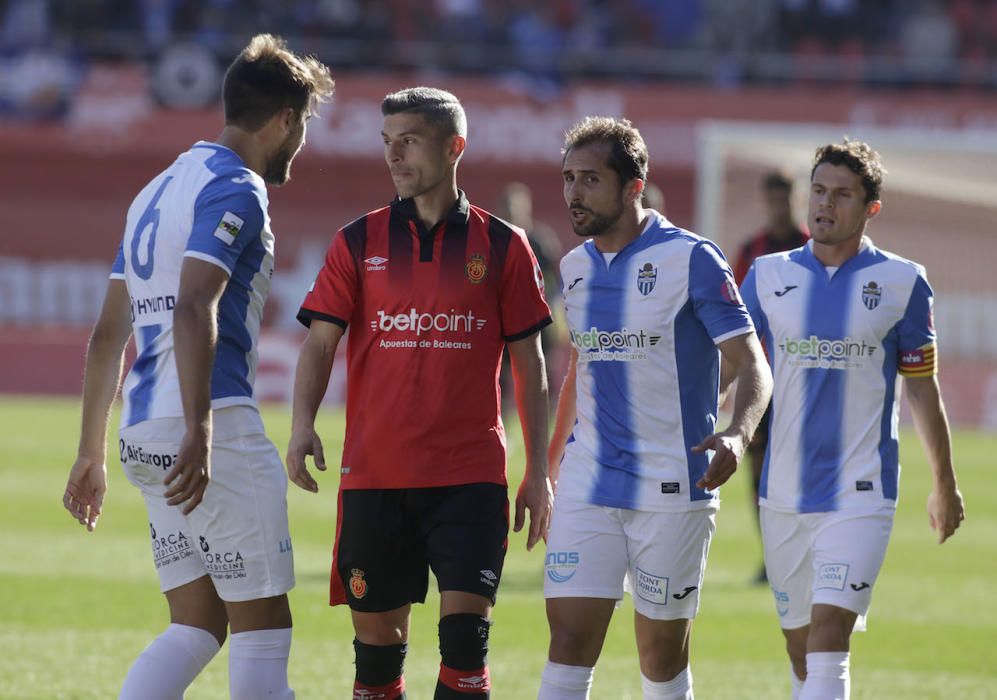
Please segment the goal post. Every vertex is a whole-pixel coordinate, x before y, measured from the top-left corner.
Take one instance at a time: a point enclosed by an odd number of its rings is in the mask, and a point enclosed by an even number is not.
[[[695,216],[697,231],[713,239],[731,259],[742,243],[762,226],[764,219],[760,180],[768,171],[781,170],[794,180],[794,213],[798,221],[805,221],[811,164],[816,149],[822,144],[850,139],[865,141],[881,154],[886,173],[882,191],[883,209],[867,232],[878,246],[924,264],[935,293],[942,376],[951,413],[959,423],[997,428],[997,179],[997,133],[914,128],[890,129],[868,126],[706,120],[698,126]]]

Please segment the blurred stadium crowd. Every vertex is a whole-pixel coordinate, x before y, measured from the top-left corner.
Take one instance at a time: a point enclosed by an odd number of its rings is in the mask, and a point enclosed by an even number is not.
[[[0,85],[0,112],[32,115],[31,109],[16,109],[18,84],[43,79],[69,92],[84,66],[90,60],[140,59],[157,62],[170,47],[187,45],[178,59],[196,73],[199,63],[228,61],[250,35],[261,30],[279,33],[338,68],[436,70],[453,73],[503,73],[531,81],[535,89],[556,91],[561,82],[576,77],[630,80],[664,79],[726,86],[814,81],[896,86],[969,86],[985,90],[997,88],[997,3],[984,0],[550,0],[541,3],[528,0],[76,0],[0,0]]]

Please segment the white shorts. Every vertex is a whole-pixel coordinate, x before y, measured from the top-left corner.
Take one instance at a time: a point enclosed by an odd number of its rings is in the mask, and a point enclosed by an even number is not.
[[[864,629],[865,617],[870,605],[872,591],[884,560],[896,510],[891,507],[872,512],[785,513],[762,507],[759,511],[767,574],[775,599],[776,607],[782,629],[795,629],[809,625],[812,604],[828,604],[859,614],[856,629]]]
[[[185,517],[178,506],[166,505],[164,478],[173,465],[185,429],[182,418],[152,419],[120,430],[119,453],[127,479],[141,490],[147,506],[152,550],[162,591],[168,591],[209,574],[221,599],[232,603],[281,595],[294,586],[293,562],[286,501],[288,480],[277,450],[263,432],[262,420],[254,407],[240,406],[214,410],[211,461],[211,478],[201,503]]]
[[[556,498],[546,554],[544,589],[545,598],[575,597],[621,599],[625,589],[633,595],[635,609],[645,617],[662,620],[693,619],[698,611],[699,599],[709,547],[715,528],[715,508],[709,508],[680,512],[657,512],[612,508]]]

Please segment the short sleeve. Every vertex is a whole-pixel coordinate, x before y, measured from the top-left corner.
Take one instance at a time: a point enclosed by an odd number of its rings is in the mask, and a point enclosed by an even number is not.
[[[916,280],[903,317],[899,325],[898,352],[898,368],[901,375],[911,377],[929,377],[937,374],[936,337],[933,320],[933,292],[922,271]]]
[[[525,236],[516,230],[511,237],[504,267],[500,296],[500,308],[503,338],[507,342],[512,342],[526,338],[541,330],[552,322],[551,313],[544,296],[544,284],[542,272]]]
[[[123,241],[119,246],[118,250],[112,265],[111,272],[109,276],[110,279],[125,279],[125,264],[123,250]]]
[[[748,312],[740,296],[730,267],[717,247],[708,241],[703,241],[695,246],[690,257],[689,292],[695,314],[716,344],[733,337],[753,331],[754,327]]]
[[[304,326],[310,326],[312,320],[320,320],[336,324],[345,329],[353,315],[359,294],[359,286],[358,273],[353,254],[350,250],[344,229],[335,234],[327,252],[324,264],[307,294],[296,317]]]
[[[246,185],[234,186],[231,179],[219,178],[206,186],[199,196],[195,205],[192,231],[188,241],[185,256],[205,260],[225,269],[231,276],[240,255],[254,241],[258,241],[264,224],[263,204],[255,191]]]
[[[764,336],[768,332],[767,319],[762,311],[757,292],[757,284],[756,269],[753,263],[748,270],[740,287],[740,291],[743,302],[759,335]]]

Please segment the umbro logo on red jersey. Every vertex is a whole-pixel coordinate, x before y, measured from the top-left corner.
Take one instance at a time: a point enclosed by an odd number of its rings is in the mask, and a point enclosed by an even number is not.
[[[389,259],[379,256],[374,256],[364,260],[367,266],[365,271],[381,271],[386,270],[386,264]]]

